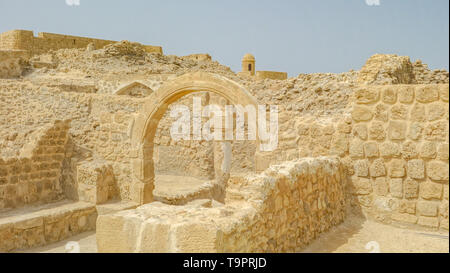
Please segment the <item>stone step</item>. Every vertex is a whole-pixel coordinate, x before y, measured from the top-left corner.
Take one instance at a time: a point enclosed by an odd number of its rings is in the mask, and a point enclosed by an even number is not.
[[[138,203],[130,201],[117,201],[111,200],[113,201],[109,201],[106,203],[99,205],[96,206],[98,215],[101,215],[113,213],[124,210],[133,209],[137,208],[139,205]]]
[[[25,207],[2,212],[0,215],[0,252],[8,252],[19,249],[26,249],[32,247],[41,246],[62,240],[83,232],[95,230],[97,215],[97,210],[94,204],[83,202],[78,202],[65,200],[57,202],[33,207]]]

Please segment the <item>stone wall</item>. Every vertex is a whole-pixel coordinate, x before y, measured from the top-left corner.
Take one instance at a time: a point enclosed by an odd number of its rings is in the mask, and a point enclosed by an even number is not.
[[[430,228],[443,228],[448,230],[449,148],[448,120],[449,116],[448,102],[449,85],[393,85],[384,87],[370,86],[364,86],[357,90],[355,94],[356,102],[352,111],[352,116],[354,123],[354,136],[351,141],[349,151],[354,167],[354,174],[352,178],[353,192],[357,197],[359,204],[367,208],[368,214],[379,220],[387,222],[398,222],[414,224]]]
[[[94,44],[95,49],[103,48],[104,46],[117,42],[115,41],[105,40],[90,38],[66,35],[41,32],[37,37],[34,36],[32,31],[22,30],[13,30],[0,34],[0,49],[5,50],[23,50],[27,51],[32,55],[40,54],[55,50],[66,48],[86,48],[88,44]],[[158,46],[151,46],[144,46],[145,50],[150,53],[162,53],[162,48]]]
[[[95,230],[95,226],[97,217],[97,211],[95,205],[83,202],[76,202],[60,201],[60,202],[39,206],[35,206],[31,209],[18,209],[0,215],[0,253],[10,252],[15,250],[20,251],[34,247],[42,246],[57,242],[71,237],[84,232]],[[68,244],[68,248],[77,246]]]
[[[192,121],[190,126],[191,140],[181,140],[175,141],[171,136],[170,129],[172,125],[179,117],[170,118],[170,113],[173,106],[180,105],[189,107],[192,116],[193,100],[194,97],[200,98],[202,102],[202,106],[209,104],[210,98],[210,94],[206,92],[202,92],[185,96],[172,104],[159,122],[155,137],[154,146],[155,144],[154,152],[155,174],[190,176],[206,179],[214,179],[214,164],[213,141],[193,140],[193,134]],[[202,119],[204,123],[208,119]]]
[[[387,223],[415,223],[415,227],[438,228],[448,228],[448,174],[444,170],[448,165],[448,84],[433,85],[346,85],[338,88],[344,88],[351,98],[343,98],[338,109],[330,111],[300,113],[288,105],[295,102],[295,93],[266,95],[274,90],[269,88],[260,94],[254,85],[251,90],[263,103],[280,105],[279,124],[279,145],[275,152],[257,154],[263,159],[264,167],[303,157],[338,156],[352,179],[346,189],[348,203],[352,209]],[[63,92],[56,87],[35,86],[28,82],[4,81],[0,86],[0,149],[0,153],[8,152],[8,147],[20,147],[18,140],[26,141],[34,130],[57,119],[72,119],[70,134],[71,154],[64,160],[63,189],[73,189],[77,181],[76,174],[77,165],[87,160],[104,160],[106,166],[111,166],[114,183],[110,187],[113,197],[129,201],[132,177],[130,165],[130,136],[135,116],[144,104],[145,99],[104,94]],[[155,140],[156,173],[169,174],[170,169],[178,174],[210,178],[214,175],[214,165],[210,153],[211,145],[204,146],[190,142],[174,142],[169,138],[168,129],[169,120],[162,118]],[[251,172],[254,168],[255,144],[233,142],[232,174]],[[305,93],[332,92],[322,85]],[[405,175],[391,174],[391,169],[398,165]],[[423,165],[423,175],[410,172],[417,165],[420,171]],[[288,83],[266,80],[264,85]],[[431,212],[424,212],[423,206],[431,206]],[[294,82],[297,89],[302,89],[300,84],[298,79]],[[322,109],[326,104],[308,106]],[[416,198],[412,193],[416,187],[418,191]],[[203,170],[198,169],[205,165],[210,167]],[[194,168],[187,167],[195,161]],[[345,107],[344,101],[350,102]],[[75,193],[72,198],[79,198]]]
[[[32,137],[33,141],[23,146],[19,157],[7,158],[0,158],[0,209],[21,207],[26,205],[38,203],[46,203],[61,199],[63,195],[61,187],[61,168],[65,155],[65,148],[68,137],[69,121],[55,121],[54,123],[34,132]]]
[[[256,79],[261,80],[267,79],[278,80],[285,80],[289,77],[288,76],[286,72],[268,71],[256,71]]]
[[[262,168],[288,160],[305,157],[330,156],[339,156],[351,180],[346,189],[348,206],[354,211],[386,223],[411,224],[416,227],[436,229],[440,228],[448,230],[448,152],[449,148],[448,121],[448,84],[432,84],[430,85],[364,85],[354,87],[350,107],[344,114],[327,116],[309,115],[298,116],[289,111],[281,111],[279,117],[279,141],[277,151],[257,154],[261,157]]]
[[[69,132],[69,136],[64,162],[63,160],[62,187],[70,199],[78,200],[79,196],[76,189],[77,179],[77,165],[87,160],[101,160],[112,167],[115,179],[116,189],[110,194],[124,200],[128,200],[131,181],[130,161],[129,157],[130,129],[134,120],[133,114],[140,109],[143,99],[124,96],[108,95],[92,93],[86,93],[64,92],[57,88],[51,88],[43,86],[36,86],[30,83],[23,83],[19,84],[13,81],[5,81],[0,86],[0,155],[19,157],[7,148],[13,146],[15,150],[19,150],[27,143],[33,139],[32,134],[40,128],[59,119],[72,120]]]
[[[156,202],[144,205],[134,210],[124,211],[113,214],[99,216],[97,223],[97,239],[99,252],[288,252],[299,251],[321,233],[343,221],[345,214],[344,187],[346,179],[345,171],[338,159],[326,158],[306,158],[271,167],[262,174],[230,179],[226,194],[225,205],[209,200],[198,200],[183,206],[171,206]]]
[[[131,175],[130,156],[131,129],[134,123],[134,117],[146,99],[108,94],[69,92],[59,84],[52,87],[46,84],[42,86],[32,84],[28,82],[19,84],[14,81],[6,81],[0,85],[0,155],[7,156],[19,156],[15,152],[32,139],[31,134],[46,124],[58,119],[71,119],[70,137],[65,161],[63,161],[62,186],[65,195],[69,198],[75,200],[92,200],[88,193],[79,191],[77,173],[78,166],[90,160],[95,162],[102,161],[105,166],[111,167],[114,182],[110,182],[108,193],[108,199],[130,200]],[[155,138],[155,168],[156,174],[183,175],[209,179],[214,178],[214,161],[213,143],[205,141],[179,141],[175,142],[171,139],[169,130],[172,119],[168,115],[168,111],[162,120]],[[192,96],[178,102],[192,105]]]

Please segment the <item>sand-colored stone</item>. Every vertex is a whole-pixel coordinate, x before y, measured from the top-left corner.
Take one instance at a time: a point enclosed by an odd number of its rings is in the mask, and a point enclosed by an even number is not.
[[[378,54],[371,57],[359,72],[302,74],[289,78],[282,72],[256,71],[255,58],[248,54],[242,61],[242,71],[236,73],[207,54],[195,54],[184,56],[163,55],[161,49],[127,41],[117,42],[51,34],[33,36],[32,32],[12,31],[0,36],[0,218],[8,222],[0,232],[0,250],[11,251],[55,242],[88,230],[97,229],[100,252],[150,252],[219,251],[242,252],[256,251],[275,252],[300,251],[321,233],[343,221],[347,209],[389,224],[408,224],[411,228],[448,230],[448,71],[431,71],[420,60],[412,63],[408,57]],[[202,106],[213,104],[223,107],[228,104],[278,106],[278,145],[275,151],[261,151],[259,136],[254,140],[232,141],[174,140],[169,133],[173,122],[170,111],[176,105],[183,105],[192,110],[193,96],[200,97]],[[61,201],[87,202],[86,210],[66,210],[59,206],[51,214],[41,218],[30,218],[35,208]],[[13,223],[5,215],[11,211],[23,213],[21,220]],[[231,157],[223,151],[224,147],[231,147]]]

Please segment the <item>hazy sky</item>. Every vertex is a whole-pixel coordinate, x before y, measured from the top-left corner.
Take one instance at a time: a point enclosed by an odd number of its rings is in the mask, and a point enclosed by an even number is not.
[[[369,6],[365,0],[170,0],[151,1],[147,0],[79,0],[80,6],[69,6],[65,0],[0,0],[0,32],[15,29],[27,29],[36,32],[49,32],[116,40],[128,40],[153,45],[162,45],[165,54],[185,55],[195,53],[209,53],[215,59],[236,71],[240,71],[240,60],[247,51],[256,55],[256,70],[268,70],[287,71],[291,77],[301,73],[324,72],[343,72],[352,69],[360,69],[368,57],[376,53],[391,53],[410,56],[412,60],[421,59],[432,68],[449,68],[449,0],[379,0],[380,5]]]

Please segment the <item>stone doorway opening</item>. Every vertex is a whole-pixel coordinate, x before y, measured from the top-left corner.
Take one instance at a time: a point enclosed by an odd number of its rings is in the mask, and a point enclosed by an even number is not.
[[[132,196],[133,200],[141,204],[157,201],[181,205],[193,199],[209,198],[221,201],[224,197],[226,183],[230,177],[232,145],[226,141],[202,141],[178,143],[174,142],[167,133],[170,123],[165,118],[171,105],[178,103],[188,102],[192,95],[196,95],[204,98],[204,103],[209,103],[241,105],[252,105],[256,107],[256,99],[242,87],[236,83],[219,75],[203,72],[196,72],[183,75],[167,83],[149,97],[142,110],[136,118],[132,133],[132,140],[133,156],[131,160],[133,175],[133,180]],[[256,155],[253,161],[242,165],[246,168],[257,168]],[[254,142],[254,147],[258,147],[259,142],[258,136]],[[241,143],[235,145],[238,151],[241,147],[237,145],[250,145]]]

